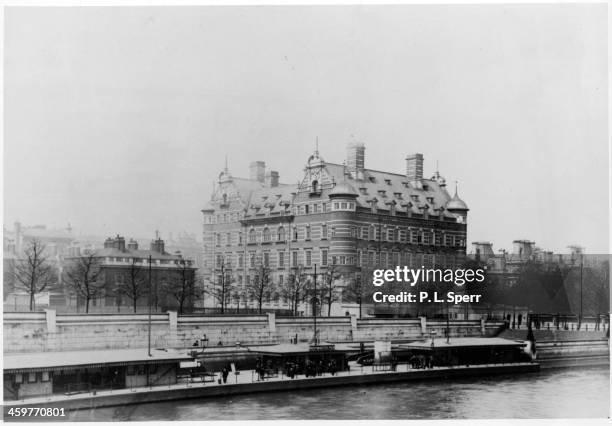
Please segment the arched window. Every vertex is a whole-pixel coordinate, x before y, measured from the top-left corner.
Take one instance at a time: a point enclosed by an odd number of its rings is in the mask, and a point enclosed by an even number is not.
[[[256,234],[255,230],[251,228],[249,232],[249,243],[255,243],[256,241]]]
[[[222,197],[223,197],[223,204],[226,205],[227,203],[227,198],[228,200],[227,194],[224,193]]]
[[[312,183],[312,192],[315,193],[318,191],[318,182],[317,180],[313,180]]]
[[[270,230],[267,228],[269,227],[265,227],[263,231],[263,242],[269,242],[271,241],[271,237]]]
[[[298,230],[297,226],[294,226],[293,229],[293,239],[294,241],[298,239]]]
[[[283,242],[281,241],[285,241],[286,237],[285,236],[285,231],[283,226],[280,226],[278,229],[277,236],[277,240]]]

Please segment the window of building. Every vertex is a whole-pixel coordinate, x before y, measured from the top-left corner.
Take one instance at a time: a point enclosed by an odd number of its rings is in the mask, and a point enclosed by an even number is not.
[[[216,246],[220,246],[221,244],[221,238],[220,234],[216,233],[215,234],[215,244]]]
[[[439,232],[435,232],[437,233],[434,233],[434,243],[436,246],[440,246],[441,244],[441,234]]]
[[[328,250],[326,249],[322,249],[321,252],[321,265],[323,266],[327,266],[328,262]]]
[[[231,243],[231,233],[226,233],[226,245],[230,245]]]
[[[250,254],[250,268],[254,268],[255,266],[255,254],[256,253],[252,252]]]
[[[285,240],[285,230],[283,226],[280,226],[277,231],[277,241],[282,242],[286,241]]]
[[[271,235],[270,231],[268,227],[265,227],[263,231],[263,242],[271,242]]]
[[[333,207],[336,211],[337,210],[340,208],[340,203],[336,202],[333,203]]]
[[[282,286],[284,283],[284,275],[280,274],[282,275],[279,275],[278,280],[279,285]]]
[[[388,229],[387,233],[387,237],[388,241],[393,242],[395,240],[394,237],[394,229]]]
[[[307,267],[313,266],[312,265],[312,251],[310,250],[306,250],[305,253],[305,263]]]
[[[321,238],[323,239],[327,239],[328,235],[328,229],[327,224],[322,224],[321,227]]]
[[[309,214],[309,205],[305,205],[304,208],[304,212],[305,214]]]
[[[36,378],[36,374],[35,372],[32,372],[28,373],[28,383],[35,383],[37,381]]]
[[[238,254],[238,267],[241,268],[243,267],[243,264],[244,258],[242,253]]]
[[[444,240],[446,246],[450,246],[452,245],[453,237],[454,236],[446,234]]]
[[[299,227],[295,226],[293,228],[293,241],[297,241],[298,237],[298,228]]]
[[[216,256],[216,266],[217,268],[221,268],[223,264],[223,256],[219,254],[219,255]]]
[[[284,253],[285,255],[284,251],[279,251],[278,254],[278,266],[279,268],[283,268],[285,265]]]
[[[254,229],[250,229],[249,231],[249,235],[248,239],[249,243],[255,243],[256,241],[256,233]]]
[[[293,267],[297,267],[298,265],[298,251],[293,251],[292,254],[292,265]]]
[[[430,243],[431,245],[431,233],[427,231],[423,232],[423,244],[429,245]]]
[[[410,231],[411,237],[411,243],[414,244],[418,244],[420,239],[419,231],[417,230],[412,230]]]
[[[306,234],[305,239],[308,240],[312,239],[311,238],[311,228],[309,224],[308,225],[307,223],[305,232]]]
[[[238,244],[241,245],[243,244],[243,236],[242,232],[239,232],[238,235]]]
[[[264,266],[268,267],[269,265],[269,258],[270,260],[269,252],[264,252],[263,256],[263,260]]]

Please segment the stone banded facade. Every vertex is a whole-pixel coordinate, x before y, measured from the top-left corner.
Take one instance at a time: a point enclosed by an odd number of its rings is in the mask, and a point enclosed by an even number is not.
[[[315,264],[319,272],[325,272],[333,263],[336,272],[345,280],[378,268],[395,268],[396,264],[415,267],[452,267],[464,261],[466,248],[467,206],[456,194],[452,198],[447,191],[445,181],[437,171],[431,179],[423,179],[423,156],[417,153],[406,158],[406,173],[402,174],[365,169],[365,147],[361,144],[349,144],[345,165],[327,162],[315,151],[306,162],[301,183],[292,185],[280,184],[277,172],[265,170],[265,162],[258,161],[251,164],[250,179],[234,177],[226,168],[220,174],[209,203],[203,210],[204,276],[220,282],[221,269],[229,272],[240,287],[252,279],[258,265],[268,265],[276,289],[282,288],[292,273],[300,266],[307,274],[313,274]],[[284,300],[273,293],[268,307],[285,307]],[[242,297],[238,290],[232,299],[232,304]],[[254,306],[248,300],[239,306]]]

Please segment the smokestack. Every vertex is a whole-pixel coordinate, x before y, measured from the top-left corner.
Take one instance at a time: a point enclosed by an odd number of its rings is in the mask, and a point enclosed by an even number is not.
[[[407,156],[406,159],[406,175],[408,181],[413,181],[422,180],[423,176],[423,155],[419,153],[415,153]]]
[[[266,173],[265,178],[265,182],[268,187],[277,187],[279,184],[279,172],[277,171],[270,171]]]
[[[349,143],[347,146],[347,170],[353,178],[359,180],[363,179],[363,172],[365,168],[365,147],[363,143]]]
[[[250,163],[250,179],[252,180],[256,180],[262,183],[264,183],[265,179],[265,162],[263,161],[255,161]]]

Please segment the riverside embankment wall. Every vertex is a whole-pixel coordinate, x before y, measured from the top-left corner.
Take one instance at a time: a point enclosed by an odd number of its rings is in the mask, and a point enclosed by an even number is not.
[[[53,309],[42,312],[4,313],[3,330],[4,353],[78,350],[90,349],[144,348],[148,346],[148,314],[98,314],[58,315]],[[297,336],[298,341],[307,341],[312,338],[314,331],[313,317],[277,317],[273,314],[258,315],[206,316],[178,316],[175,311],[162,314],[151,314],[151,341],[153,347],[191,347],[195,341],[206,339],[206,346],[246,344],[259,344],[288,342]],[[436,331],[438,336],[443,335],[447,325],[445,321],[421,319],[389,319],[345,317],[317,317],[317,328],[320,341],[408,340],[428,336],[431,331]],[[493,336],[502,326],[502,322],[489,322],[482,320],[450,321],[451,336]]]

